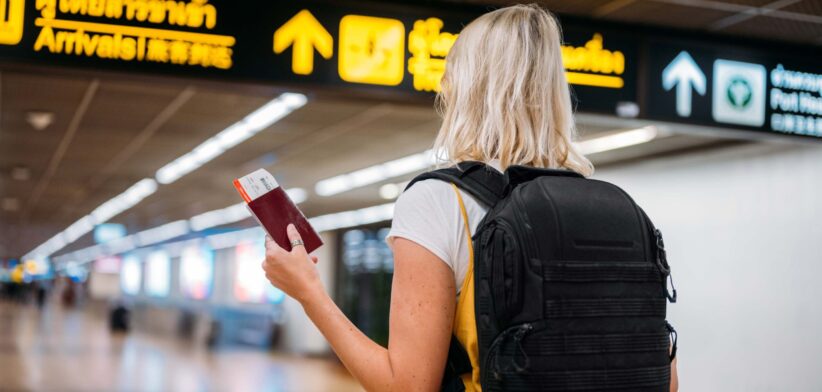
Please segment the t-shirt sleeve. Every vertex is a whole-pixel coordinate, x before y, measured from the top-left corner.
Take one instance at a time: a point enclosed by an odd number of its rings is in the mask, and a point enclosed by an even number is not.
[[[395,204],[394,216],[391,228],[386,240],[393,249],[393,240],[398,236],[414,242],[425,248],[437,256],[455,271],[454,259],[449,241],[451,241],[450,226],[454,223],[449,210],[444,208],[445,204],[452,201],[454,195],[444,192],[445,189],[453,194],[452,190],[445,188],[448,184],[433,180],[426,180],[415,184],[401,195]]]

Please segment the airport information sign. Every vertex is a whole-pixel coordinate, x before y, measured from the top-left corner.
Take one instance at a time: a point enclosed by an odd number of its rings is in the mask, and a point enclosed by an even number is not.
[[[0,62],[50,65],[280,85],[286,87],[327,88],[365,95],[430,98],[439,88],[447,54],[463,26],[488,9],[480,7],[399,2],[308,0],[301,1],[155,0],[0,0]],[[564,41],[562,49],[563,61],[579,112],[603,113],[642,118],[822,137],[822,59],[818,48],[765,47],[718,39],[712,36],[696,37],[674,32],[564,17],[562,21]]]
[[[650,78],[648,96],[657,97],[647,102],[645,116],[653,119],[763,131],[805,136],[822,137],[822,49],[817,48],[803,53],[793,53],[776,50],[747,50],[743,47],[731,48],[727,46],[694,41],[672,45],[670,41],[652,40],[649,44],[650,54],[648,70]]]
[[[225,80],[275,83],[283,85],[361,89],[366,93],[380,92],[414,94],[424,98],[439,90],[439,82],[445,68],[445,57],[463,26],[483,11],[448,10],[387,4],[383,2],[338,3],[305,1],[282,2],[274,1],[246,2],[219,0],[162,1],[158,0],[0,0],[0,9],[7,10],[0,18],[0,59],[11,61]],[[580,103],[586,110],[612,112],[615,101],[636,101],[636,45],[626,35],[604,29],[573,26],[565,27],[566,44],[562,47],[570,82],[576,87]]]

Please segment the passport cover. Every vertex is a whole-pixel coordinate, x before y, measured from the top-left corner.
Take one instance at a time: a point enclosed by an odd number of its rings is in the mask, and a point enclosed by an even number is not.
[[[286,228],[289,223],[293,223],[302,237],[307,252],[311,253],[323,244],[322,240],[299,209],[290,199],[281,185],[246,204],[259,223],[272,238],[283,248],[288,251],[292,249],[287,234]]]

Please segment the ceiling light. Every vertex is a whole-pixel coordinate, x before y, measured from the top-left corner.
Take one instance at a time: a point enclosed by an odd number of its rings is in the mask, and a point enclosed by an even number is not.
[[[634,118],[638,117],[640,113],[640,109],[639,105],[635,102],[625,101],[619,101],[616,106],[616,112],[617,116],[625,118]]]
[[[330,196],[341,193],[360,187],[380,182],[392,178],[422,170],[429,167],[435,163],[435,158],[432,150],[428,150],[421,153],[415,154],[387,162],[368,167],[349,173],[340,175],[319,181],[315,184],[315,192],[322,196]]]
[[[265,235],[265,233],[262,228],[258,227],[257,227],[207,236],[206,239],[210,247],[214,249],[223,249],[235,246],[241,242],[255,239],[259,239]]]
[[[140,181],[132,186],[122,193],[104,203],[92,211],[91,215],[94,219],[95,224],[103,223],[134,206],[147,197],[156,192],[158,186],[156,182],[152,179],[147,178]]]
[[[349,211],[334,213],[310,218],[309,221],[313,228],[318,232],[328,231],[346,227],[358,226],[393,219],[394,203],[389,203],[381,205]]]
[[[91,216],[87,215],[77,221],[64,230],[64,239],[69,243],[73,242],[84,235],[90,232],[94,229],[94,220]]]
[[[654,126],[647,126],[645,127],[616,133],[584,140],[576,143],[581,153],[585,155],[598,153],[640,144],[648,142],[656,138],[659,134],[658,129]]]
[[[174,222],[168,223],[160,226],[145,230],[135,234],[137,244],[140,246],[145,246],[154,244],[185,235],[189,233],[189,224],[187,220],[179,220]]]
[[[220,155],[227,150],[246,140],[259,132],[275,123],[293,111],[305,105],[307,99],[303,94],[285,93],[279,96],[219,133],[203,142],[192,151],[181,156],[175,160],[159,169],[155,174],[156,180],[162,184],[168,184],[195,170]]]
[[[29,168],[24,166],[16,166],[11,169],[11,178],[16,181],[25,181],[29,180],[31,176],[31,172]]]
[[[384,199],[390,200],[394,199],[398,197],[400,193],[400,187],[396,184],[392,183],[388,183],[380,187],[379,192],[380,196]]]
[[[110,254],[115,254],[124,253],[132,250],[137,247],[137,243],[136,239],[134,235],[131,235],[112,240],[106,243],[105,247]]]
[[[143,179],[132,186],[122,193],[107,201],[98,207],[90,214],[80,219],[64,230],[26,254],[23,258],[42,258],[47,257],[91,231],[96,224],[104,223],[110,219],[137,204],[142,200],[155,192],[158,184],[152,179]]]
[[[225,208],[210,211],[191,217],[189,221],[192,231],[199,231],[214,227],[237,222],[245,219],[251,217],[245,202],[241,202]]]
[[[50,112],[42,111],[30,111],[26,113],[26,120],[35,130],[40,131],[44,130],[53,123],[54,119],[54,113]]]
[[[2,208],[4,211],[8,211],[10,212],[19,210],[20,206],[20,204],[19,199],[10,197],[7,197],[2,199]]]
[[[294,204],[298,204],[302,203],[307,199],[308,195],[306,190],[302,188],[294,187],[296,188],[290,188],[285,191],[291,200]]]

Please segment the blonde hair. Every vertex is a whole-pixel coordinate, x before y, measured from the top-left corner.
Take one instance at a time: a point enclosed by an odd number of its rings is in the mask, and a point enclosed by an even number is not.
[[[573,146],[572,139],[576,135],[569,89],[566,79],[561,54],[560,27],[552,14],[536,5],[515,5],[484,14],[465,27],[447,55],[446,69],[441,82],[441,90],[437,97],[437,105],[443,121],[434,145],[439,159],[453,164],[464,160],[477,160],[485,162],[497,159],[503,170],[512,165],[523,165],[545,168],[566,168],[587,176],[593,172],[593,165]]]

